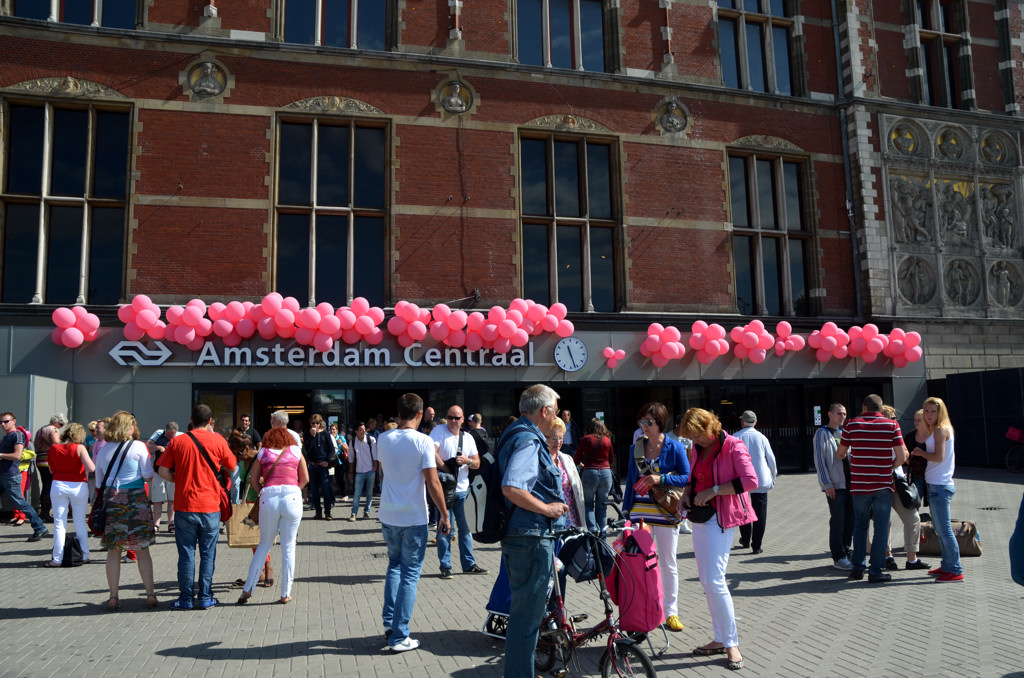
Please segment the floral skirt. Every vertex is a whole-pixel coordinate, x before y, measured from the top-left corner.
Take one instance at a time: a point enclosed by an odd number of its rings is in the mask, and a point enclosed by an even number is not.
[[[106,526],[101,542],[105,549],[147,549],[154,541],[153,516],[151,502],[144,488],[117,490],[106,488],[104,494],[106,505]]]

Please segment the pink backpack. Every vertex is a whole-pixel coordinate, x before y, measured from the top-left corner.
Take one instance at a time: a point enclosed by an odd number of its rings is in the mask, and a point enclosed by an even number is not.
[[[619,626],[624,631],[648,633],[664,622],[663,592],[656,548],[652,535],[647,530],[627,528],[622,537],[623,549],[617,554],[613,570],[606,583],[612,600],[620,609]]]

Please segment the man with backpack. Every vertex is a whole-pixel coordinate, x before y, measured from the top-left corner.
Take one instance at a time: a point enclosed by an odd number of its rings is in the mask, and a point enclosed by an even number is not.
[[[519,406],[521,417],[506,429],[498,443],[498,463],[502,476],[502,490],[509,513],[507,527],[501,540],[502,556],[509,578],[511,601],[506,637],[504,676],[508,678],[534,677],[534,659],[540,623],[544,616],[547,587],[552,571],[554,540],[554,531],[563,527],[568,506],[563,502],[561,476],[548,450],[545,438],[557,416],[558,393],[545,385],[539,384],[527,388],[521,396]]]
[[[25,434],[18,430],[17,421],[12,412],[0,413],[0,422],[4,435],[0,443],[0,490],[9,493],[14,510],[20,510],[28,517],[34,531],[27,541],[36,542],[49,535],[46,525],[22,494],[20,464],[22,453],[29,442]]]

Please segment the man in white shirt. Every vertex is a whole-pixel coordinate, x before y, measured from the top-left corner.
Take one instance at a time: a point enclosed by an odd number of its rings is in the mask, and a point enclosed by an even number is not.
[[[374,483],[379,465],[376,438],[367,434],[366,425],[361,421],[356,423],[355,436],[352,442],[349,460],[349,475],[353,482],[354,492],[351,515],[348,520],[352,522],[356,521],[361,499],[364,495],[366,499],[363,515],[364,520],[370,518],[369,512],[372,506],[373,491]]]
[[[469,488],[468,469],[479,469],[480,460],[474,437],[461,430],[464,414],[461,407],[454,405],[447,409],[446,426],[435,426],[430,435],[437,449],[437,468],[445,468],[450,472],[455,472],[457,481],[454,502],[449,508],[449,523],[457,528],[446,534],[438,535],[437,548],[442,580],[453,578],[451,567],[451,550],[452,532],[456,532],[460,551],[461,568],[464,573],[484,574],[488,571],[476,565],[472,550],[472,535],[465,514],[465,502]]]
[[[150,482],[150,498],[153,506],[154,526],[155,531],[159,532],[163,510],[163,503],[167,502],[167,529],[169,533],[174,533],[174,484],[165,480],[157,474]],[[154,463],[164,451],[171,439],[182,434],[177,423],[172,421],[167,423],[163,429],[157,429],[146,442]]]
[[[752,464],[759,480],[759,486],[748,494],[757,519],[755,523],[740,526],[740,547],[745,548],[751,547],[753,554],[762,554],[762,542],[766,525],[767,501],[767,492],[772,489],[778,473],[774,454],[768,438],[754,428],[758,418],[752,410],[746,410],[739,416],[743,428],[734,435],[744,442],[748,450]]]
[[[409,623],[414,607],[428,537],[426,489],[438,506],[443,507],[438,525],[438,534],[446,534],[449,529],[448,515],[441,486],[437,476],[435,446],[429,437],[417,431],[423,415],[423,400],[415,394],[407,393],[398,400],[399,427],[384,433],[378,438],[378,455],[383,474],[383,482],[378,514],[388,553],[382,616],[386,639],[392,651],[402,652],[419,648],[419,641],[410,637]]]

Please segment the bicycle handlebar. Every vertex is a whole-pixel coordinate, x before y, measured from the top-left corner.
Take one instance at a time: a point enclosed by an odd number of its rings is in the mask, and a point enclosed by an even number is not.
[[[602,533],[599,531],[593,531],[581,526],[574,526],[564,529],[554,531],[554,535],[559,538],[573,534],[587,534],[601,539]],[[612,522],[610,526],[616,529],[621,529],[625,524],[627,520],[624,519]]]

